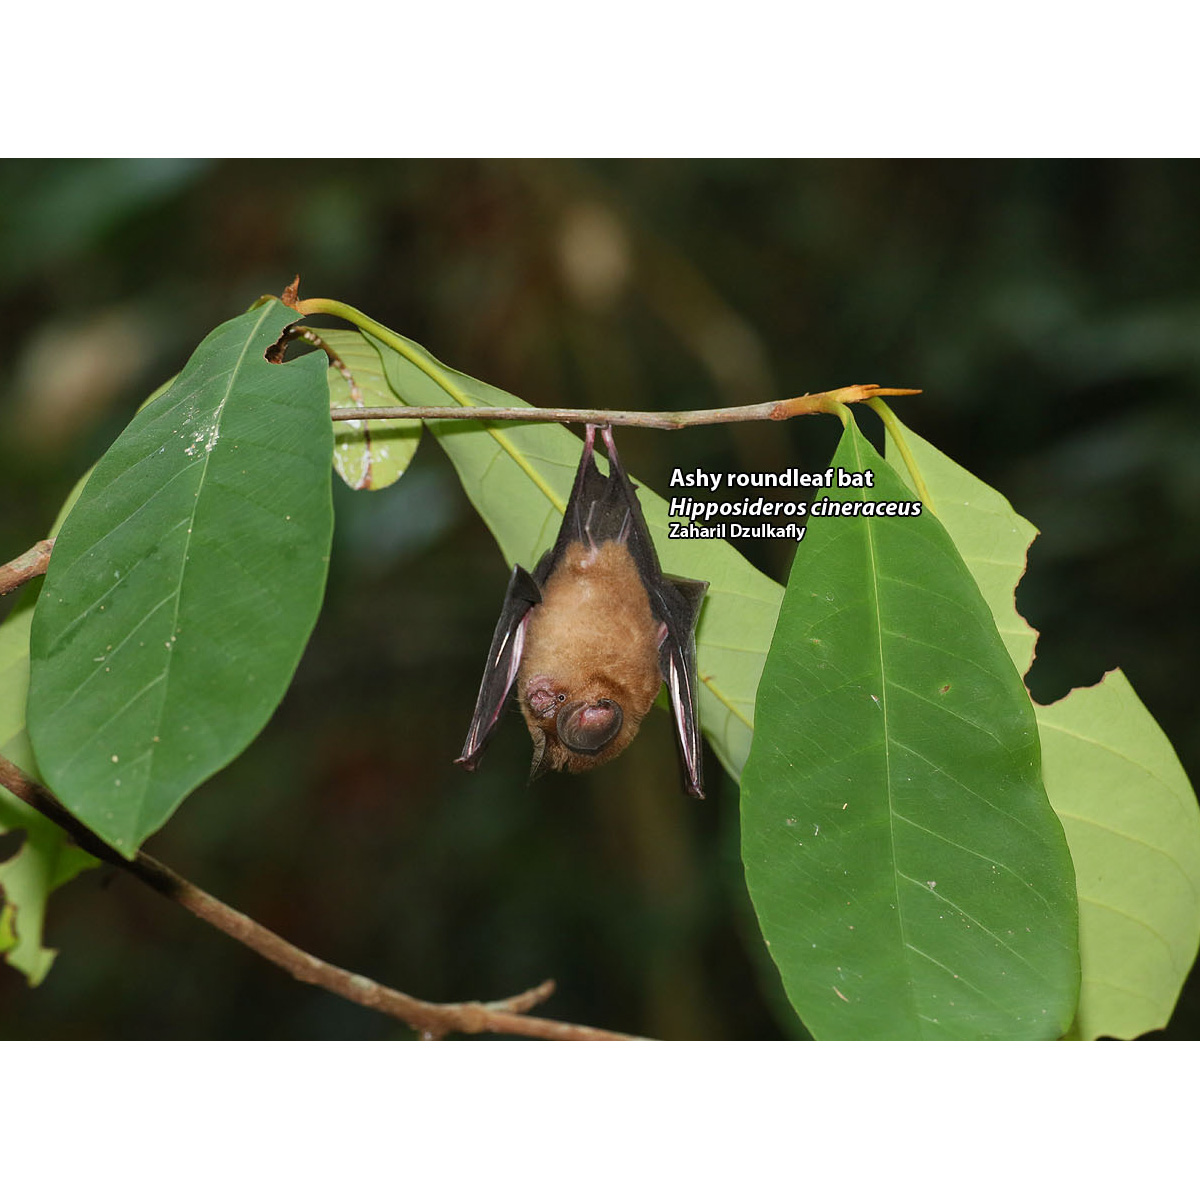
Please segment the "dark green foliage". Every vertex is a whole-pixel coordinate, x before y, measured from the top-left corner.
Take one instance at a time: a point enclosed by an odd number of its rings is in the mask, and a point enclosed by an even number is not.
[[[1074,1013],[1079,983],[1074,876],[1062,829],[1044,794],[1034,712],[977,586],[936,517],[926,511],[917,516],[812,516],[789,582],[759,691],[755,742],[742,780],[743,852],[751,898],[793,1003],[806,1026],[819,1038],[1045,1038],[1064,1034]],[[873,471],[874,487],[822,487],[817,494],[839,503],[916,500],[850,422],[832,465],[849,472]]]
[[[275,301],[225,323],[203,341],[170,390],[141,411],[96,467],[58,537],[32,627],[28,725],[41,774],[67,807],[128,857],[165,821],[189,792],[247,746],[279,703],[311,632],[323,595],[332,527],[329,468],[332,446],[326,378],[320,359],[273,366],[263,356],[288,324],[288,310]]]

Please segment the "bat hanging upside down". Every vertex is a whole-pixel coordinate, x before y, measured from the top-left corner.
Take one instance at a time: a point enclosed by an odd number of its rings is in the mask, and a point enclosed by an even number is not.
[[[633,484],[621,466],[609,426],[599,426],[608,451],[609,475],[601,475],[593,454],[596,426],[588,425],[580,465],[557,540],[530,574],[518,564],[513,570],[462,755],[456,761],[472,771],[476,767],[515,681],[520,708],[535,743],[531,779],[550,769],[577,772],[592,769],[616,756],[631,743],[665,679],[671,700],[687,792],[703,796],[694,631],[708,583],[663,575]]]

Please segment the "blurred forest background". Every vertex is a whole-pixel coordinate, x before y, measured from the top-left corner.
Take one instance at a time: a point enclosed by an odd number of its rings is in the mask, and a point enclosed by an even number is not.
[[[1196,779],[1200,763],[1196,597],[1200,589],[1200,163],[1148,161],[39,161],[0,163],[0,562],[42,537],[71,486],[211,328],[302,273],[301,295],[338,297],[427,346],[441,360],[538,404],[670,409],[767,400],[863,381],[925,389],[894,406],[908,424],[996,488],[1041,529],[1017,603],[1041,636],[1029,686],[1046,703],[1120,665]],[[554,976],[560,985],[544,1014],[664,1038],[771,1038],[796,1035],[744,895],[737,836],[737,790],[710,757],[708,800],[682,796],[667,714],[655,711],[628,753],[595,774],[525,783],[530,745],[519,717],[509,715],[476,776],[455,767],[506,580],[505,564],[437,445],[426,438],[409,474],[392,490],[358,495],[334,480],[337,525],[326,606],[289,694],[257,743],[192,798],[147,848],[194,881],[317,955],[429,1000],[497,999]],[[390,1021],[301,984],[107,868],[84,874],[52,898],[46,939],[61,955],[39,989],[0,963],[0,1036],[8,1038],[368,1038],[409,1036]],[[631,471],[662,492],[673,465],[745,470],[822,469],[841,426],[820,416],[787,423],[621,433],[622,454]],[[1200,978],[1192,978],[1166,1037],[1200,1034]],[[794,546],[740,543],[757,566],[784,582]]]

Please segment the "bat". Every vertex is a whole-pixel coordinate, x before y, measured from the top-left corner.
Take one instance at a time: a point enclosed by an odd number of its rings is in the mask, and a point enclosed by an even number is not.
[[[518,564],[513,568],[462,754],[456,762],[474,771],[514,686],[534,747],[531,781],[550,769],[583,772],[611,760],[630,744],[665,680],[671,704],[687,793],[704,796],[696,669],[695,628],[708,583],[663,574],[634,486],[621,465],[609,426],[588,425],[580,464],[555,544],[530,572]],[[598,427],[608,452],[609,475],[601,474],[592,452]]]

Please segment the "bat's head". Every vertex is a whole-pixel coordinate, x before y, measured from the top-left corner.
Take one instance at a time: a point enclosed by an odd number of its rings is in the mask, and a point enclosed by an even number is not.
[[[589,681],[589,685],[582,687],[556,683],[544,675],[529,678],[524,689],[522,709],[534,743],[534,754],[531,778],[535,778],[549,770],[584,771],[598,766],[619,754],[631,741],[649,705],[643,707],[624,694],[624,690],[608,680]]]

